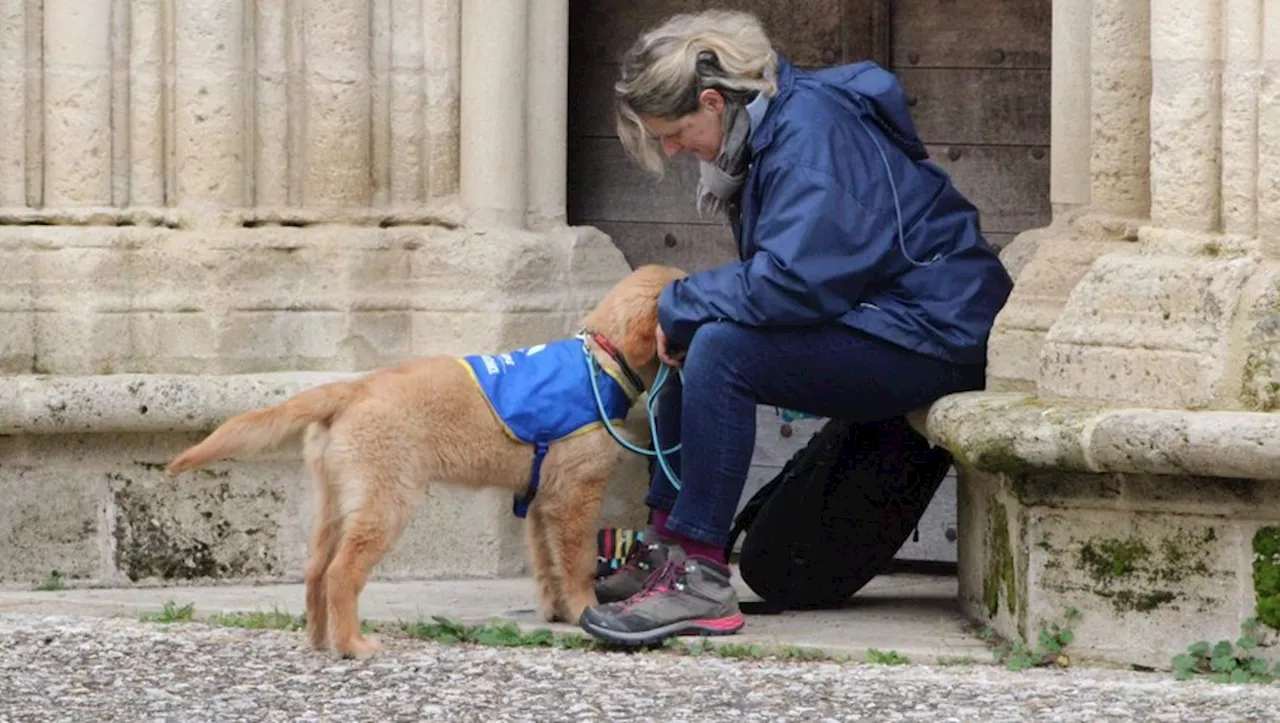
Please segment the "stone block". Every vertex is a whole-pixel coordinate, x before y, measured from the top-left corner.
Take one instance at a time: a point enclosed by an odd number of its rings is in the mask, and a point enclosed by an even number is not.
[[[1130,246],[1126,241],[1094,241],[1068,223],[1038,232],[1034,255],[1021,266],[1014,289],[994,325],[989,343],[988,386],[992,391],[1033,390],[1040,374],[1041,354],[1045,336],[1061,315],[1073,290],[1099,257]]]
[[[564,228],[543,233],[454,230],[425,226],[386,228],[247,228],[227,230],[95,227],[7,227],[0,230],[0,313],[5,320],[0,356],[8,373],[91,374],[131,373],[246,373],[293,369],[364,369],[424,353],[491,351],[572,331],[578,320],[629,267],[607,236],[591,228]]]
[[[1280,406],[1280,264],[1269,263],[1253,278],[1242,300],[1242,305],[1247,309],[1243,321],[1239,385],[1234,394],[1225,395],[1228,403],[1234,402],[1243,408],[1269,413]]]
[[[1255,571],[1255,536],[1280,522],[1280,496],[1276,482],[1187,477],[1132,480],[1124,475],[1069,476],[1056,478],[1053,472],[1013,475],[962,468],[959,497],[960,535],[960,599],[966,612],[1009,638],[1033,641],[1040,628],[1061,621],[1069,609],[1082,614],[1071,626],[1076,637],[1067,652],[1074,660],[1170,669],[1172,658],[1198,639],[1235,639],[1241,622],[1264,611],[1255,587],[1267,584],[1268,568]],[[1171,489],[1191,503],[1175,513],[1158,495]],[[1241,491],[1257,503],[1246,513],[1240,502]]]
[[[0,506],[0,544],[6,552],[0,556],[0,583],[37,584],[56,572],[65,579],[100,579],[107,568],[105,484],[103,480],[86,480],[66,473],[66,469],[48,465],[48,460],[38,449],[32,450],[29,438],[0,436],[0,457],[3,461],[3,502]]]
[[[260,311],[230,311],[221,319],[217,331],[218,344],[217,353],[221,363],[237,373],[248,373],[281,369],[315,370],[343,368],[338,346],[345,336],[348,318],[345,314],[335,311],[311,311],[264,310]]]
[[[1062,312],[1045,337],[1037,390],[1044,395],[1133,405],[1180,408],[1204,408],[1213,403],[1228,372],[1227,359],[1230,337],[1241,289],[1258,264],[1250,258],[1210,259],[1114,252],[1097,260],[1076,286]]]

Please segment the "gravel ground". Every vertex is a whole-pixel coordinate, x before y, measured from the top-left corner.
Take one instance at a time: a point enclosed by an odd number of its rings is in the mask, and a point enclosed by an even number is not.
[[[340,661],[306,650],[300,633],[216,628],[190,622],[167,626],[124,619],[0,614],[0,723],[55,721],[425,721],[584,721],[607,720],[715,721],[896,721],[1275,720],[1280,710],[1280,686],[1236,686],[1174,681],[1170,675],[1091,670],[1012,672],[993,666],[930,667],[755,661],[659,654],[636,655],[544,649],[476,647],[383,637],[384,653],[366,662]]]

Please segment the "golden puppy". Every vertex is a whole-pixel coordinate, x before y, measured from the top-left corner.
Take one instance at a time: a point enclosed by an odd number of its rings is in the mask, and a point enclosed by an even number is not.
[[[250,411],[227,420],[206,438],[180,454],[166,467],[170,474],[279,446],[305,428],[304,456],[316,490],[316,512],[305,573],[307,624],[311,644],[317,649],[329,647],[343,657],[367,658],[379,649],[376,641],[360,635],[357,600],[373,568],[401,535],[428,483],[504,488],[523,495],[533,479],[535,446],[520,441],[500,419],[478,384],[477,372],[454,356],[431,356],[375,371],[356,380],[326,384],[296,395],[277,406]],[[594,592],[594,536],[603,495],[619,461],[619,446],[602,425],[594,424],[542,447],[540,483],[527,514],[526,539],[537,588],[539,608],[545,619],[576,623],[582,611],[597,602]],[[583,328],[595,332],[589,349],[603,371],[618,382],[613,411],[630,406],[654,380],[660,365],[656,355],[657,298],[663,286],[686,273],[670,267],[643,266],[618,283],[583,321]],[[535,425],[562,408],[542,406],[547,412],[533,415]],[[493,366],[509,354],[478,358]],[[580,342],[574,363],[587,364]],[[591,396],[589,377],[581,375]]]

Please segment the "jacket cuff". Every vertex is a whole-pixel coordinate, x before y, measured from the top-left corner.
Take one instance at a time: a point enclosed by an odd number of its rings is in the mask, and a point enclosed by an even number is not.
[[[676,295],[677,285],[683,282],[683,278],[672,282],[665,286],[659,295],[657,312],[658,322],[667,338],[670,346],[686,350],[697,327],[697,323],[681,314],[677,308]]]

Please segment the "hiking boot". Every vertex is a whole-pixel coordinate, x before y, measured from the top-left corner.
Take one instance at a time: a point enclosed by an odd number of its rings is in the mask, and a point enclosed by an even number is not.
[[[644,589],[626,600],[585,609],[580,621],[581,628],[595,637],[610,643],[639,646],[656,644],[668,637],[685,634],[726,635],[735,633],[743,627],[744,622],[731,581],[731,573],[726,566],[700,557],[686,558],[681,548],[673,547],[665,564],[647,580]]]
[[[600,604],[612,603],[628,599],[643,589],[645,580],[666,563],[669,555],[668,547],[657,541],[655,534],[645,533],[642,540],[637,540],[631,546],[621,567],[610,575],[596,582],[595,591]]]

